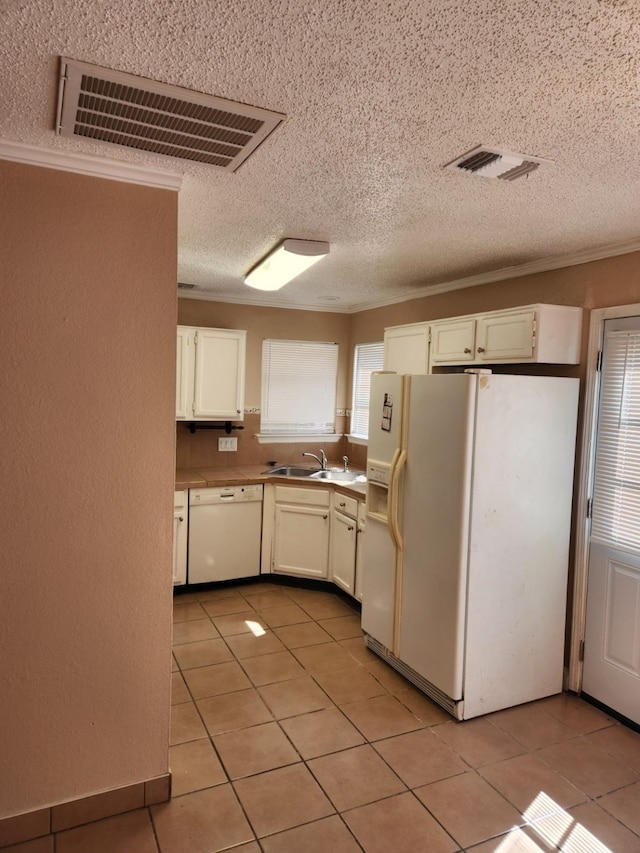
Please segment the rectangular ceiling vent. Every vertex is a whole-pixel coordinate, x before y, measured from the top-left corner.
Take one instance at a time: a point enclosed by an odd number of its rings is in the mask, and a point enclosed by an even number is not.
[[[447,164],[445,168],[464,173],[511,181],[529,174],[537,169],[540,164],[551,162],[540,158],[504,151],[483,146],[479,146]]]
[[[180,282],[179,281],[177,286],[179,290],[192,290],[197,289],[197,285],[190,283]]]
[[[208,164],[234,172],[249,156],[285,119],[284,115],[136,76],[61,57],[60,79],[56,131],[61,136],[87,138],[145,151]]]

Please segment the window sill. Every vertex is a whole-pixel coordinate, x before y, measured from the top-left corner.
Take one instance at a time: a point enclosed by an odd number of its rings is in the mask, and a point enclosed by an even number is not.
[[[342,439],[343,434],[332,434],[255,434],[259,444],[308,443],[318,443],[323,444],[336,443]]]
[[[368,439],[358,436],[348,434],[346,437],[347,441],[352,444],[357,445],[368,446]]]

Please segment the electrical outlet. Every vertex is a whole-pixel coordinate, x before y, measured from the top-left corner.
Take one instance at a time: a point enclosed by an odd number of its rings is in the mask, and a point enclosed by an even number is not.
[[[237,437],[218,437],[218,451],[237,451]]]

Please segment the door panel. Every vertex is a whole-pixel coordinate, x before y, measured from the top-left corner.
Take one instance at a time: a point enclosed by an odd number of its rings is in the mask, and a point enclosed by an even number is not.
[[[593,487],[592,527],[590,541],[583,681],[582,691],[640,725],[640,318],[624,318],[605,322],[605,329]]]

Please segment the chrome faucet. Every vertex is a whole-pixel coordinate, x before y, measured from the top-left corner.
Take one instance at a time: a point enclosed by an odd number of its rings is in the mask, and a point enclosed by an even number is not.
[[[344,468],[343,466],[343,471],[346,472],[348,471],[348,464],[349,460],[347,455],[343,456],[343,462]]]
[[[309,456],[313,458],[317,461],[321,468],[321,470],[326,470],[327,466],[327,462],[326,455],[323,449],[320,449],[320,457],[319,457],[312,453],[308,452],[303,452],[301,456]]]

